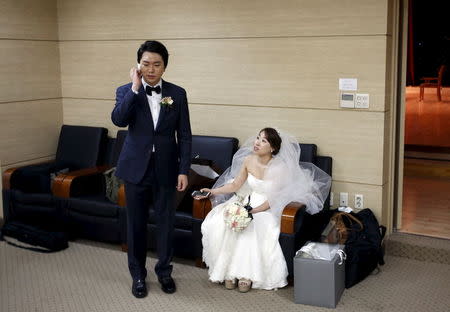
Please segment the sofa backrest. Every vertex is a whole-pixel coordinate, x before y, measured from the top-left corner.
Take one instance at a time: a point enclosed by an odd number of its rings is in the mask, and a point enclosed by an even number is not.
[[[120,155],[120,153],[128,132],[127,130],[118,130],[116,138],[115,143],[112,150],[110,163],[113,167],[116,166]]]
[[[224,170],[231,166],[232,158],[238,147],[238,139],[230,137],[209,136],[199,135],[193,135],[192,138],[192,153],[191,151],[192,158],[198,158],[210,160],[221,169]],[[113,167],[116,166],[122,147],[128,132],[127,130],[119,130],[115,139],[109,138],[107,150],[108,150],[105,162]]]
[[[191,151],[192,158],[197,158],[211,160],[222,170],[226,170],[231,164],[234,153],[237,151],[238,145],[238,139],[231,137],[208,136],[200,135],[193,135],[192,138],[192,153]]]
[[[107,137],[109,138],[107,140],[105,156],[102,162],[102,164],[104,164],[108,165],[112,167],[115,167],[119,158],[123,145],[124,142],[128,132],[127,130],[119,130],[116,135],[116,138]]]
[[[316,156],[316,163],[315,161],[316,166],[323,170],[325,172],[329,175],[332,176],[332,158],[328,156]],[[330,197],[331,189],[330,192],[327,197],[327,198],[324,203],[324,209],[329,209],[330,207]]]
[[[103,158],[103,153],[105,152],[107,140],[107,129],[100,127],[79,126],[69,125],[63,125],[61,129],[58,144],[56,155],[56,163],[73,169],[94,167],[100,164]]]
[[[317,146],[314,144],[309,144],[299,143],[301,149],[300,162],[310,162],[314,164],[325,172],[332,177],[332,158],[328,156],[323,156],[317,155]],[[330,195],[329,193],[324,205],[324,209],[329,209],[330,205]]]
[[[332,158],[328,156],[316,156],[316,158],[315,165],[321,169],[329,175],[332,176]]]
[[[116,140],[116,138],[108,137],[107,140],[106,147],[105,151],[104,156],[100,163],[102,165],[110,165],[112,161],[112,156],[114,147]]]
[[[314,163],[315,161],[316,156],[317,152],[317,147],[315,144],[311,144],[299,143],[300,147],[300,161],[305,162],[310,162]]]

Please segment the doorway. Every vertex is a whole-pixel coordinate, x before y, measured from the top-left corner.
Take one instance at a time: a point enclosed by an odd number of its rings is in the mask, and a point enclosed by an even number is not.
[[[443,66],[449,68],[450,54],[450,29],[446,12],[443,6],[444,2],[429,2],[418,0],[409,0],[407,14],[407,37],[406,52],[403,57],[407,56],[406,69],[406,87],[404,91],[404,143],[402,197],[402,208],[401,217],[397,230],[402,232],[450,239],[450,76],[448,71],[441,76],[442,89],[435,88],[431,85],[423,85],[423,99],[420,92],[421,85],[427,81],[424,77],[439,78],[439,69]],[[438,94],[440,89],[441,100]]]

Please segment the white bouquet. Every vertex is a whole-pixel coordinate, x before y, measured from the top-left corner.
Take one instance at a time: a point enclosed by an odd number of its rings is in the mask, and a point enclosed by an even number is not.
[[[224,213],[224,222],[232,231],[236,232],[240,232],[244,230],[252,220],[252,216],[251,215],[242,203],[238,202],[230,202],[225,206]]]

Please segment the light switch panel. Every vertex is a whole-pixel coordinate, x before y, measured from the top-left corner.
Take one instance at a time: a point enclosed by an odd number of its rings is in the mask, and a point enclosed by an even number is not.
[[[369,108],[369,94],[356,94],[355,99],[355,108],[365,108],[363,109]]]

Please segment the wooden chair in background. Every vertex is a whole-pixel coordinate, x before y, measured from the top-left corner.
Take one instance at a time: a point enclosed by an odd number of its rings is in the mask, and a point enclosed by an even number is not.
[[[420,96],[419,100],[422,101],[424,97],[424,88],[436,88],[437,90],[437,96],[439,101],[441,101],[442,78],[446,69],[446,65],[440,65],[438,73],[438,77],[424,77],[420,79],[424,81],[424,82],[420,84]]]

